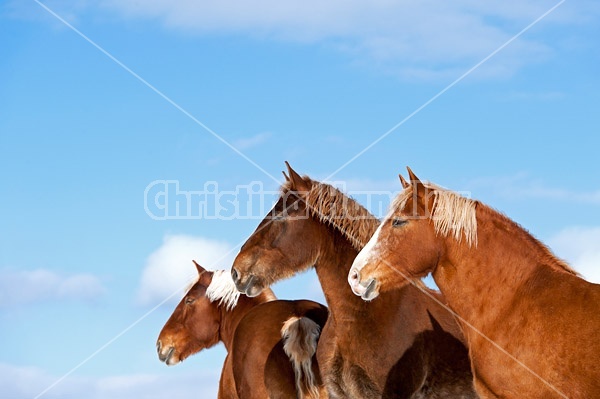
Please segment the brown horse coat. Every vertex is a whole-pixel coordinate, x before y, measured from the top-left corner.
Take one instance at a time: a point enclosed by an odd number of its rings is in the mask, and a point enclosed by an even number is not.
[[[381,293],[407,284],[408,280],[431,272],[453,312],[459,317],[469,346],[477,391],[483,398],[600,398],[600,285],[587,282],[565,263],[556,258],[549,249],[521,227],[503,215],[479,202],[464,198],[455,193],[422,183],[409,169],[411,181],[390,207],[390,212],[362,253],[357,257],[350,275],[350,282],[356,294],[371,299]]]
[[[274,294],[269,290],[254,298],[239,294],[232,283],[222,282],[230,279],[229,273],[223,271],[211,272],[196,264],[199,274],[198,280],[190,289],[178,305],[160,333],[157,342],[157,349],[160,360],[170,365],[176,364],[193,354],[222,342],[228,352],[223,365],[219,386],[218,399],[316,398],[321,381],[315,357],[316,342],[327,317],[327,308],[313,301],[294,301],[276,300]],[[287,345],[296,349],[293,354],[302,357],[306,366],[298,365],[286,352]],[[215,287],[215,277],[220,280],[220,287]],[[301,372],[298,376],[295,370],[299,366]],[[299,346],[298,341],[308,343]]]
[[[331,186],[301,177],[289,167],[289,180],[282,188],[281,198],[243,246],[234,263],[232,273],[239,290],[251,295],[258,295],[272,283],[314,265],[331,313],[319,340],[317,355],[323,378],[331,398],[475,398],[467,351],[460,329],[452,316],[440,305],[412,285],[389,292],[370,304],[353,295],[347,284],[348,271],[358,251],[373,233],[379,223],[366,209]],[[439,293],[427,289],[430,295],[443,301]]]

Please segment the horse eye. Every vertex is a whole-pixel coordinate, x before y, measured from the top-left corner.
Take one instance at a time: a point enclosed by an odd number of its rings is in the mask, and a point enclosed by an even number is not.
[[[185,304],[189,305],[193,303],[195,300],[195,298],[191,297],[186,297],[185,300]]]
[[[392,222],[392,226],[395,227],[399,227],[407,223],[408,221],[404,219],[396,218],[394,218]]]

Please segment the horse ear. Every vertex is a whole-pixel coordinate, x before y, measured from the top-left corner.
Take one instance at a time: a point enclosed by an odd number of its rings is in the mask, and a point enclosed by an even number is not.
[[[418,195],[421,195],[425,193],[425,186],[421,181],[407,165],[407,169],[410,181],[415,191]]]
[[[407,168],[406,166],[408,172],[409,178],[412,183],[420,182],[419,178],[417,177],[411,169],[411,168],[407,166]]]
[[[403,189],[407,189],[410,185],[404,178],[401,174],[397,175],[399,176],[400,181],[403,188]]]
[[[208,286],[211,282],[213,273],[208,270],[204,268],[194,260],[192,260],[198,272],[198,282],[203,285]]]
[[[194,260],[192,260],[199,274],[200,275],[206,271],[206,269],[205,269]]]
[[[286,160],[285,163],[287,167],[290,181],[292,181],[292,183],[296,183],[302,180],[301,176],[294,170],[293,170],[290,165]]]
[[[290,180],[289,176],[284,172],[286,171],[282,171],[282,173],[286,181],[289,182]]]
[[[286,160],[285,163],[288,169],[289,179],[291,183],[290,189],[294,191],[300,192],[304,192],[309,191],[310,187],[307,181],[302,178],[295,170],[294,171]]]

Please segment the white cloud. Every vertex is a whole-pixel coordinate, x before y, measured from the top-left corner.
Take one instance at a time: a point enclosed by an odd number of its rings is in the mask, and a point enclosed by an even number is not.
[[[243,150],[258,146],[264,142],[271,137],[271,133],[267,132],[262,132],[264,133],[259,133],[253,136],[245,138],[241,138],[234,141],[233,144],[238,150]]]
[[[160,399],[169,397],[180,398],[213,398],[217,396],[220,367],[212,371],[196,371],[184,373],[165,372],[164,374],[139,374],[96,378],[71,376],[47,390],[40,398],[46,399],[77,399],[81,398],[94,399],[127,399],[131,398]],[[53,376],[38,368],[32,367],[21,367],[0,363],[0,387],[2,387],[2,397],[13,399],[30,399],[38,396],[58,380],[59,376]]]
[[[158,303],[177,292],[181,294],[172,297],[171,303],[178,301],[184,293],[183,290],[197,277],[197,272],[192,262],[194,260],[207,269],[229,269],[237,252],[232,251],[232,246],[225,242],[185,235],[169,235],[164,238],[163,244],[148,257],[142,275],[137,297],[137,302],[142,305],[148,305]]]
[[[534,0],[526,2],[494,0],[485,2],[465,0],[449,2],[429,0],[415,2],[380,0],[320,1],[316,0],[290,1],[265,0],[250,2],[239,0],[228,0],[216,2],[202,2],[186,0],[103,0],[99,4],[128,17],[140,17],[162,21],[169,28],[200,33],[239,33],[279,40],[311,43],[323,42],[360,60],[366,60],[366,65],[377,65],[404,78],[429,79],[455,77],[486,56],[557,3],[547,0]],[[548,57],[553,51],[547,44],[528,35],[520,38],[499,54],[491,65],[482,67],[479,75],[509,75],[522,66]],[[588,10],[598,11],[586,3],[576,6],[564,5],[536,26],[536,32],[559,23],[582,23],[583,15],[594,15]]]
[[[567,261],[590,282],[600,283],[600,227],[570,227],[561,231],[550,239],[548,242],[556,254]]]
[[[46,269],[26,270],[19,270],[5,269],[0,272],[0,307],[5,306],[29,304],[37,302],[53,300],[67,300],[94,301],[105,293],[105,288],[96,276],[89,274],[77,274],[69,276],[65,276]]]

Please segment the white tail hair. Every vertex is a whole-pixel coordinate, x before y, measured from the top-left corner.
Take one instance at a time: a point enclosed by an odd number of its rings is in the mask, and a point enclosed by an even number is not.
[[[306,317],[290,317],[283,325],[281,332],[283,343],[283,348],[292,363],[294,370],[297,390],[299,399],[319,399],[319,390],[316,384],[315,376],[312,370],[312,358],[315,353],[317,348],[317,344],[320,334],[320,328],[318,324],[312,320]]]

